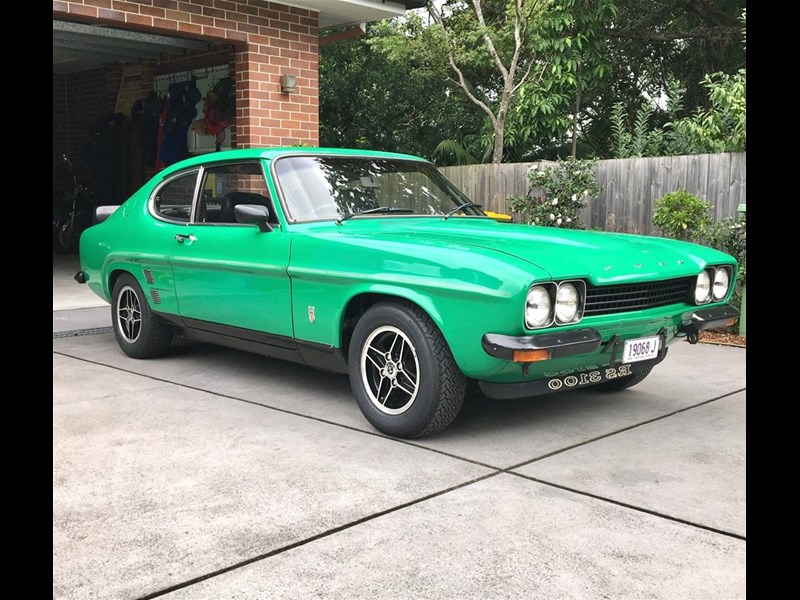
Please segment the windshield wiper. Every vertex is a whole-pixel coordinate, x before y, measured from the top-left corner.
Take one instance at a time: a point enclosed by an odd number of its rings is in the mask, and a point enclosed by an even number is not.
[[[337,218],[336,224],[341,224],[343,221],[358,215],[364,215],[374,213],[410,213],[415,211],[413,209],[405,207],[377,207],[375,208],[348,213],[342,213],[338,220]]]
[[[444,214],[442,220],[447,220],[451,216],[457,212],[466,208],[481,208],[482,206],[478,204],[471,202],[467,202],[457,206]]]

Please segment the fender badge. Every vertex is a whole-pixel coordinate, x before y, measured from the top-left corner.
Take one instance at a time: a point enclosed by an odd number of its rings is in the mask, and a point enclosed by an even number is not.
[[[310,323],[314,323],[316,319],[315,314],[315,307],[313,306],[309,306],[308,309],[308,319]]]
[[[659,264],[659,266],[663,266],[662,267],[666,265],[666,263],[662,261],[660,261]]]
[[[641,264],[643,263],[636,263],[632,266],[637,269],[641,269],[643,265]]]

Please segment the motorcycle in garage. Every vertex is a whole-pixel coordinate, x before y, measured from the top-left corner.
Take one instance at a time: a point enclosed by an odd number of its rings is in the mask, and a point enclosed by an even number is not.
[[[53,220],[53,249],[56,254],[69,254],[77,251],[81,233],[92,224],[91,212],[93,207],[91,193],[87,186],[81,182],[72,163],[64,153],[54,167]],[[60,179],[60,185],[56,184]]]

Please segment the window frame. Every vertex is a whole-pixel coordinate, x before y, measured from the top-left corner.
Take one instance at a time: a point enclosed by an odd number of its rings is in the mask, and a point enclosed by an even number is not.
[[[224,161],[196,166],[171,174],[163,180],[155,187],[148,200],[148,209],[153,218],[166,223],[179,225],[226,226],[248,227],[253,225],[241,223],[217,223],[201,222],[197,220],[199,209],[199,200],[201,196],[202,185],[205,180],[206,171],[219,167],[247,164],[255,164],[259,170],[264,183],[265,198],[272,203],[272,208],[278,223],[269,223],[274,226],[280,227],[280,218],[276,209],[276,203],[270,190],[266,171],[262,159],[251,159]],[[156,206],[156,198],[164,187],[178,179],[194,174],[195,179],[190,206],[190,213],[188,221],[174,219],[160,213]]]
[[[255,164],[258,168],[264,184],[265,196],[268,202],[272,202],[272,210],[278,222],[269,224],[274,227],[280,227],[280,219],[275,208],[275,201],[272,196],[264,167],[263,162],[260,158],[254,158],[252,159],[243,159],[223,161],[200,166],[198,181],[195,191],[191,221],[192,225],[211,226],[223,226],[252,227],[252,224],[242,223],[218,222],[201,222],[196,219],[199,211],[199,204],[205,178],[206,172],[217,168],[240,165],[246,165]]]
[[[203,167],[193,167],[188,169],[174,173],[166,178],[155,187],[149,198],[148,206],[151,216],[160,221],[172,224],[188,225],[193,223],[196,210],[198,187],[200,179],[199,175],[202,171]],[[178,179],[192,174],[194,172],[195,180],[190,205],[190,212],[188,221],[172,219],[160,212],[156,206],[156,198],[164,187]]]

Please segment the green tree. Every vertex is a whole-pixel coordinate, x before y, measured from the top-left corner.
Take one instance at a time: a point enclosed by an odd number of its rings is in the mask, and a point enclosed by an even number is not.
[[[628,131],[632,130],[642,102],[654,102],[654,110],[649,120],[653,130],[660,130],[667,122],[683,118],[710,107],[711,100],[703,81],[708,74],[717,72],[733,74],[746,66],[746,53],[742,41],[744,36],[739,19],[747,0],[614,0],[617,10],[611,25],[606,28],[606,56],[614,75],[599,82],[592,97],[587,99],[586,108],[591,117],[582,128],[582,141],[597,156],[614,157],[612,124],[613,106],[622,102]],[[683,91],[681,111],[676,114],[657,100],[663,99],[671,80]]]
[[[667,123],[666,127],[670,132],[671,143],[664,150],[671,155],[686,151],[696,153],[709,152],[707,153],[742,151],[746,149],[746,69],[741,69],[733,75],[719,72],[704,76],[703,83],[708,91],[711,106],[706,109],[700,109],[690,116]]]
[[[452,80],[472,102],[486,114],[492,126],[492,162],[500,163],[510,147],[528,147],[532,141],[561,144],[567,127],[571,125],[573,158],[576,152],[582,96],[587,89],[610,72],[602,51],[602,31],[615,11],[613,0],[506,0],[471,0],[471,5],[452,0],[438,9],[434,3],[428,9],[441,30],[448,65],[455,75]],[[569,117],[570,101],[573,107],[571,121]]]
[[[657,109],[654,100],[640,97],[632,126],[621,101],[612,106],[611,123],[614,143],[613,152],[615,157],[643,156],[742,151],[746,149],[746,69],[739,69],[735,74],[717,72],[705,75],[701,83],[707,92],[708,108],[698,108],[691,114],[685,115],[685,98],[687,91],[676,78],[671,78],[667,84],[667,106],[665,112],[669,120],[661,126],[652,118]],[[744,12],[740,20],[745,23]]]
[[[481,135],[482,117],[466,98],[452,92],[444,78],[431,67],[423,53],[407,49],[410,28],[422,29],[419,17],[415,17],[415,24],[386,21],[369,24],[365,36],[323,45],[320,50],[320,142],[322,146],[368,148],[378,150],[408,152],[431,158],[443,135],[470,140]]]
[[[506,140],[506,154],[509,160],[520,161],[569,156],[577,157],[581,132],[592,117],[591,112],[586,110],[586,98],[592,98],[599,83],[611,74],[611,68],[606,58],[604,30],[614,16],[615,8],[613,0],[563,0],[550,5],[547,17],[540,22],[540,30],[531,40],[539,48],[539,54],[547,58],[547,66],[541,77],[529,79],[519,90],[514,100],[507,123]]]
[[[585,94],[589,92],[612,71],[606,55],[604,29],[616,14],[616,7],[613,1],[583,0],[562,0],[560,7],[560,15],[549,22],[554,31],[547,38],[553,49],[551,85],[555,86],[559,83],[572,92],[574,97],[571,123],[571,158],[576,158],[582,104]]]
[[[511,0],[504,6],[491,12],[489,20],[484,13],[484,0],[471,0],[471,10],[459,2],[446,2],[440,8],[434,3],[429,4],[429,12],[438,26],[443,38],[447,61],[455,76],[453,80],[470,100],[485,113],[492,125],[494,138],[492,160],[496,164],[502,162],[504,146],[505,124],[513,97],[520,88],[532,75],[541,77],[544,69],[541,58],[537,56],[535,45],[530,42],[529,34],[535,30],[534,21],[543,18],[548,8],[549,0]],[[491,84],[482,88],[474,85],[465,73],[467,67],[480,63],[479,67],[485,68],[488,59],[496,71],[485,83]]]
[[[733,147],[744,147],[744,82],[745,56],[738,16],[746,0],[476,0],[437,0],[429,5],[434,14],[410,11],[404,19],[371,24],[363,37],[320,47],[320,134],[322,143],[414,152],[446,164],[505,160],[518,161],[567,157],[609,157],[619,153],[619,131],[631,134],[629,153],[637,156],[659,151],[686,152],[698,147],[717,149],[719,140],[734,140]]]

